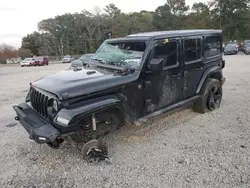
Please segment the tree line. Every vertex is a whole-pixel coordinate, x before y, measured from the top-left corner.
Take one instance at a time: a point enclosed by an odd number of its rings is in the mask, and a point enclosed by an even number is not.
[[[139,12],[127,13],[122,12],[115,4],[108,4],[103,10],[97,8],[92,12],[84,10],[79,13],[66,14],[43,20],[38,23],[38,31],[29,34],[22,39],[22,48],[27,49],[34,55],[39,55],[60,56],[68,54],[73,55],[94,52],[103,41],[108,38],[122,37],[134,33],[152,31],[167,30],[190,29],[223,29],[224,40],[239,40],[250,39],[250,17],[249,4],[250,0],[211,0],[207,3],[194,3],[191,7],[186,4],[185,0],[167,0],[164,5],[157,7],[155,11],[147,11],[143,10]]]
[[[0,44],[0,64],[5,64],[7,59],[16,58],[21,58],[19,57],[23,58],[28,57],[33,55],[30,51],[29,49],[20,48],[18,49],[10,45],[8,45],[4,43]]]

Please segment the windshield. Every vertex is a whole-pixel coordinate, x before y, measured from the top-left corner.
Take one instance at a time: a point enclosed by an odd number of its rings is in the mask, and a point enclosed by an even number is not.
[[[81,57],[80,58],[81,60],[85,60],[89,59],[94,55],[92,54],[86,54]]]
[[[114,65],[126,68],[138,69],[140,67],[141,63],[142,57],[144,53],[146,46],[145,42],[141,42],[135,41],[137,42],[118,42],[112,43],[104,42],[99,48],[91,59],[97,60],[101,63],[105,64]]]
[[[25,58],[24,61],[32,61],[32,58]]]
[[[70,56],[64,56],[64,58],[70,58]]]
[[[41,57],[35,59],[38,61],[42,61],[44,59]]]
[[[236,44],[229,44],[225,47],[228,48],[235,48],[236,46]]]

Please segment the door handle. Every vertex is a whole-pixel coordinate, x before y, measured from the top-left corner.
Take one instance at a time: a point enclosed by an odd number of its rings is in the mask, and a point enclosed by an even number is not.
[[[194,69],[197,71],[204,69],[203,68],[203,67],[199,67],[199,68]]]
[[[179,77],[183,74],[180,73],[178,74],[173,74],[172,77]]]

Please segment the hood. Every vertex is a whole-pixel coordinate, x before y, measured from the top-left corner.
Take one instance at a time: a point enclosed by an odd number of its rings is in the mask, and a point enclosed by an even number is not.
[[[87,68],[81,68],[77,70],[67,70],[61,71],[53,75],[47,76],[36,81],[32,83],[33,86],[54,94],[61,100],[62,100],[65,95],[69,98],[72,98],[89,94],[108,89],[116,86],[121,85],[127,84],[137,79],[137,74],[135,71],[133,74],[121,75],[114,74],[113,72],[109,71],[100,70],[95,67],[91,69]]]

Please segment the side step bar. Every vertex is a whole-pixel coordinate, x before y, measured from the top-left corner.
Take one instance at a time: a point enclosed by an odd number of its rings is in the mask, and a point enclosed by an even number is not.
[[[136,121],[135,120],[135,125],[137,125],[138,126],[152,118],[165,113],[180,107],[190,103],[200,98],[202,96],[198,95],[193,97],[192,97],[180,102],[173,105],[167,107],[158,111],[152,113],[141,118]]]

